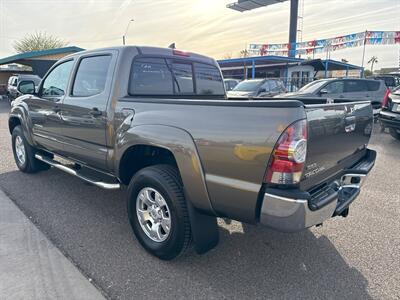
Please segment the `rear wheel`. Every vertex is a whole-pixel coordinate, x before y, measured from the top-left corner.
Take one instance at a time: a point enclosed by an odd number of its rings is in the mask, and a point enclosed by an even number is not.
[[[38,151],[28,143],[25,138],[22,130],[21,126],[17,126],[13,129],[12,136],[12,145],[14,157],[16,164],[20,171],[27,173],[34,173],[43,170],[49,169],[50,166],[41,161],[40,161],[35,158],[35,153]]]
[[[390,128],[389,131],[392,136],[397,139],[400,140],[400,130],[395,130],[397,129]]]
[[[136,237],[141,244],[148,252],[157,257],[164,260],[170,260],[184,253],[190,244],[191,240],[191,232],[190,223],[182,186],[178,172],[175,168],[168,165],[157,165],[142,169],[132,178],[128,190],[128,212],[129,220]]]

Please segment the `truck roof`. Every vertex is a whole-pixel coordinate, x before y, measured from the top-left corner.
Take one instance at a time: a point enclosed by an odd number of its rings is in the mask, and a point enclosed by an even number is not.
[[[209,57],[199,54],[182,50],[167,48],[147,46],[142,46],[131,45],[127,46],[118,46],[101,48],[89,50],[82,51],[80,52],[74,53],[65,57],[66,58],[74,57],[79,56],[83,54],[96,52],[100,51],[115,50],[122,52],[123,51],[131,51],[134,49],[143,55],[165,56],[178,57],[185,59],[185,58],[190,59],[196,59],[194,60],[205,62],[209,64],[217,65],[217,62],[213,58]]]

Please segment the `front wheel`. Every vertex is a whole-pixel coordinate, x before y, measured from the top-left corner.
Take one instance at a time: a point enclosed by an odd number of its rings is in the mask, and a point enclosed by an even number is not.
[[[141,244],[148,252],[157,257],[164,260],[170,260],[184,253],[190,244],[191,240],[191,230],[188,212],[181,182],[177,169],[168,165],[157,165],[142,169],[132,178],[128,190],[128,212],[129,220],[136,237]]]
[[[397,129],[390,128],[389,131],[392,136],[398,140],[400,140],[400,130],[395,130]]]
[[[25,138],[21,126],[17,126],[13,129],[12,136],[12,145],[14,157],[16,164],[20,171],[27,173],[34,173],[43,170],[49,169],[50,166],[41,161],[37,160],[35,157],[36,149],[29,144]]]

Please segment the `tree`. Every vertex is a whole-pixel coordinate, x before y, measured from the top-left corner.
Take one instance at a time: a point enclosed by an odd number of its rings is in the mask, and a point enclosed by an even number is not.
[[[370,70],[366,69],[364,71],[364,75],[365,77],[372,76],[372,72]]]
[[[49,35],[45,32],[36,32],[27,35],[23,38],[21,40],[17,41],[13,44],[13,47],[17,53],[21,53],[33,51],[45,50],[58,48],[65,47],[68,43],[62,40],[55,36]]]
[[[373,73],[373,68],[375,63],[378,63],[378,58],[376,56],[372,56],[370,60],[368,62],[369,65],[371,62],[371,73]]]
[[[240,57],[245,58],[245,57],[249,57],[249,51],[246,49],[242,49],[244,50],[241,50],[239,54],[240,54]]]

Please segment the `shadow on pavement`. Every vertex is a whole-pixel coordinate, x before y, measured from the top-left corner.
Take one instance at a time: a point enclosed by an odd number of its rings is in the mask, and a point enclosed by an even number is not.
[[[146,253],[133,236],[127,220],[125,195],[123,191],[114,192],[101,190],[95,187],[86,185],[79,180],[54,169],[34,175],[29,175],[16,171],[0,174],[0,186],[55,244],[99,286],[112,298],[127,299],[146,295],[153,298],[237,298],[241,299],[256,298],[337,298],[370,299],[367,281],[358,270],[348,265],[341,255],[327,237],[307,230],[296,234],[279,233],[260,226],[254,226],[234,222],[230,225],[220,223],[220,242],[217,248],[202,256],[196,254],[192,251],[180,259],[169,262],[162,262]]]

